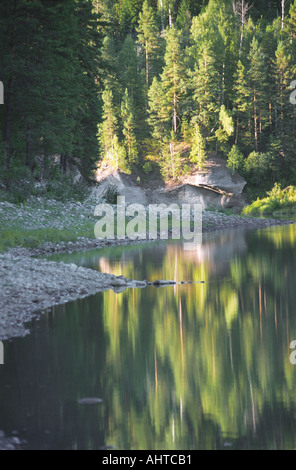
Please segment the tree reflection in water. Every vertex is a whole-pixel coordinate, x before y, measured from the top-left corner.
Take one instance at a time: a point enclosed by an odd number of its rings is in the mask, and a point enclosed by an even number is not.
[[[64,260],[137,279],[204,280],[205,284],[179,285],[163,288],[149,287],[145,289],[129,290],[117,295],[110,291],[73,303],[53,309],[32,325],[32,335],[5,344],[6,364],[0,370],[0,417],[1,427],[8,433],[15,429],[35,448],[98,448],[107,444],[120,449],[168,449],[259,448],[296,448],[295,379],[296,370],[289,360],[289,344],[296,336],[296,315],[295,262],[296,226],[288,226],[253,232],[231,232],[207,235],[201,247],[191,252],[184,251],[181,245],[163,243],[72,255]],[[79,407],[76,401],[85,396],[99,396],[104,402],[93,407]]]

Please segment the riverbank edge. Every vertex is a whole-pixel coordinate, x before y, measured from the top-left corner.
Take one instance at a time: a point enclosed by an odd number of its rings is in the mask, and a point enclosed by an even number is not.
[[[48,261],[44,259],[36,259],[37,256],[50,256],[51,254],[82,251],[115,246],[125,246],[154,242],[147,240],[101,240],[81,238],[75,242],[57,244],[47,243],[43,247],[34,249],[26,248],[13,248],[4,253],[0,254],[0,341],[10,340],[15,337],[22,337],[29,333],[24,324],[29,322],[50,308],[90,296],[103,291],[111,289],[118,293],[122,289],[129,288],[146,287],[138,280],[130,280],[122,277],[118,278],[109,274],[101,273],[91,269],[79,267],[74,264],[67,264],[60,262]],[[295,222],[288,220],[261,219],[215,214],[217,223],[210,226],[203,225],[203,233],[239,229],[253,230],[272,226],[293,224]]]
[[[140,239],[132,240],[126,237],[124,240],[114,239],[100,239],[81,237],[77,237],[76,241],[63,242],[55,243],[47,242],[36,248],[22,247],[15,247],[7,249],[3,254],[7,253],[18,256],[35,257],[49,256],[55,254],[71,253],[79,251],[87,251],[95,249],[100,249],[108,247],[117,246],[133,245],[141,243],[150,243],[154,241],[149,239],[149,233],[145,239]],[[241,229],[254,230],[283,225],[291,225],[296,223],[296,221],[285,219],[259,218],[257,217],[246,217],[235,215],[227,215],[223,213],[213,212],[203,212],[202,233]]]
[[[112,289],[117,293],[128,288],[143,288],[147,284],[127,279],[122,276],[117,277],[72,264],[59,263],[42,259],[36,259],[35,256],[48,256],[54,253],[72,252],[86,250],[101,249],[106,247],[132,245],[147,243],[147,240],[96,240],[80,238],[77,242],[54,244],[49,243],[39,249],[19,248],[13,248],[0,255],[0,341],[11,341],[17,337],[23,337],[30,333],[25,324],[39,317],[53,307],[94,295],[100,292]],[[221,215],[216,215],[217,222],[211,226],[203,226],[203,233],[209,232],[242,229],[253,230],[282,225],[289,225],[296,222],[288,220],[262,219]],[[0,449],[21,449],[23,443],[14,437],[7,437],[0,433]],[[5,345],[4,348],[4,363],[1,367],[5,367]]]

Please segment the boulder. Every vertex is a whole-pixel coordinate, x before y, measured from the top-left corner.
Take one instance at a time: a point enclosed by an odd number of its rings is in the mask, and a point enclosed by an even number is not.
[[[118,171],[115,171],[111,173],[102,172],[97,174],[96,181],[101,184],[93,190],[93,196],[100,198],[104,196],[109,186],[115,186],[120,196],[124,196],[126,200],[126,203],[131,204],[138,203],[144,205],[149,204],[145,191],[137,185],[133,183],[130,176]]]
[[[214,188],[218,188],[226,193],[236,196],[241,194],[246,184],[246,181],[240,175],[236,174],[233,175],[231,171],[227,168],[226,164],[223,160],[218,163],[216,162],[218,161],[212,162],[208,165],[207,170],[196,173],[188,178],[186,178],[186,182],[195,186],[204,186]]]

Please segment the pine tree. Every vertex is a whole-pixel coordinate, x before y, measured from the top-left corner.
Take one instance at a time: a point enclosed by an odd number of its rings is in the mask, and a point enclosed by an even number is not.
[[[285,134],[285,125],[291,117],[288,114],[291,105],[289,101],[289,96],[290,92],[289,87],[291,80],[292,73],[290,64],[291,58],[286,52],[285,48],[282,42],[280,40],[275,55],[275,59],[273,62],[273,77],[275,85],[274,90],[274,100],[275,122],[275,131],[282,136]]]
[[[169,135],[165,138],[165,141],[161,147],[162,153],[160,163],[161,173],[164,178],[169,179],[176,180],[181,175],[182,171],[182,165],[180,153],[176,151],[176,136],[172,130]]]
[[[244,157],[237,145],[233,145],[233,146],[229,154],[227,162],[227,167],[231,169],[233,175],[236,171],[240,171],[243,167],[244,161]]]
[[[129,164],[137,162],[138,154],[136,138],[135,134],[134,111],[132,99],[128,96],[128,91],[126,88],[121,107],[121,117],[123,125],[124,144],[126,149]]]
[[[164,33],[167,26],[171,29],[173,26],[176,14],[176,5],[178,0],[158,0],[158,5],[160,13],[162,25],[162,31],[164,35]]]
[[[193,95],[193,99],[197,106],[197,112],[194,119],[201,127],[201,132],[209,141],[213,138],[215,129],[218,123],[219,113],[219,94],[216,70],[214,64],[214,60],[208,48],[205,47],[202,53],[198,64],[193,74],[192,83],[194,92]]]
[[[102,67],[101,50],[103,37],[102,32],[102,23],[100,15],[96,15],[92,7],[91,2],[86,2],[83,0],[75,0],[75,17],[78,36],[78,42],[72,45],[72,53],[75,58],[76,66],[75,74],[79,83],[79,88],[78,95],[75,96],[75,102],[79,98],[75,119],[74,134],[74,146],[71,158],[76,162],[81,172],[84,176],[88,176],[95,166],[99,153],[97,134],[97,128],[100,117],[99,96],[100,88],[102,81]],[[64,18],[60,25],[61,30],[64,26]],[[73,89],[73,83],[69,82],[68,87]],[[69,42],[71,45],[71,31],[69,31]]]
[[[252,111],[253,131],[255,150],[257,152],[262,140],[262,134],[268,120],[268,102],[267,85],[266,66],[265,57],[262,49],[259,45],[258,41],[255,37],[252,42],[248,58],[249,62],[248,79],[248,84],[250,92],[250,97],[252,101]]]
[[[177,29],[174,27],[166,31],[166,42],[165,65],[161,78],[162,80],[162,86],[165,92],[167,101],[169,105],[169,110],[172,121],[172,128],[176,136],[181,121],[180,118],[180,103],[185,91],[185,70],[183,65],[178,33]]]
[[[144,91],[145,87],[144,80],[138,72],[139,68],[138,59],[135,43],[132,37],[128,35],[125,40],[119,55],[119,83],[121,87],[121,97],[127,88],[129,97],[133,100],[135,111],[135,120],[137,132],[140,132],[141,128],[143,128],[146,116],[145,101],[145,96]]]
[[[288,28],[290,32],[290,36],[293,41],[296,37],[296,0],[293,1],[295,2],[291,4],[290,8],[288,24]]]
[[[6,0],[1,3],[4,38],[2,44],[4,53],[2,56],[5,73],[3,79],[7,88],[6,109],[4,120],[4,138],[7,156],[6,163],[7,169],[16,159],[34,171],[37,164],[37,157],[42,166],[49,166],[52,159],[51,154],[61,154],[62,167],[66,168],[67,162],[77,165],[84,174],[89,172],[98,151],[96,133],[99,111],[97,94],[100,74],[100,53],[101,37],[98,29],[99,19],[93,13],[91,3],[86,3],[81,0],[67,0],[49,5],[45,2],[17,0],[10,1]],[[67,18],[67,28],[64,27]]]
[[[234,93],[234,107],[236,118],[235,145],[237,145],[240,137],[240,133],[242,133],[242,139],[247,139],[243,142],[249,142],[250,138],[250,134],[246,134],[250,132],[250,107],[249,103],[250,97],[250,91],[247,85],[246,76],[246,71],[244,66],[240,60],[239,61],[237,66],[237,70],[235,78]]]
[[[103,71],[103,77],[105,86],[108,86],[114,92],[117,87],[118,90],[118,55],[116,51],[115,42],[113,36],[108,35],[104,37],[103,41],[101,55],[102,53]]]
[[[192,146],[190,156],[191,161],[197,164],[199,170],[202,170],[203,167],[206,159],[205,145],[205,141],[200,130],[199,125],[195,124],[194,130],[192,138]]]
[[[226,152],[227,148],[224,144],[228,141],[231,136],[233,135],[234,129],[233,119],[230,112],[226,109],[224,105],[222,105],[220,109],[219,116],[219,128],[216,132],[217,141],[216,152],[218,151],[218,144],[220,144],[220,147],[222,151]]]
[[[239,53],[239,57],[241,57],[242,50],[244,37],[244,32],[245,26],[247,22],[249,11],[251,10],[252,6],[246,1],[248,0],[237,0],[233,2],[233,8],[236,15],[238,16],[240,24],[240,42]]]
[[[114,19],[115,27],[115,31],[120,38],[124,38],[128,34],[134,33],[142,6],[143,0],[115,0],[113,3]]]
[[[206,50],[211,58],[215,69],[217,97],[220,102],[217,103],[218,107],[224,104],[228,107],[233,87],[233,77],[235,70],[235,61],[237,57],[239,45],[239,37],[236,25],[236,18],[230,1],[218,0],[210,0],[205,10],[197,17],[193,18],[191,32],[192,42],[192,46],[189,51],[190,56],[194,58],[194,66],[197,67]]]
[[[117,135],[118,125],[118,120],[115,112],[114,111],[115,107],[113,101],[113,95],[111,90],[107,87],[104,91],[102,95],[103,105],[103,122],[100,129],[100,140],[102,148],[103,154],[102,156],[108,159],[112,160],[114,152],[114,140]]]
[[[182,48],[184,49],[190,45],[190,31],[192,23],[192,20],[190,10],[190,1],[188,0],[182,0],[180,6],[178,10],[178,15],[176,19],[176,26],[181,33],[181,40]]]
[[[288,53],[283,43],[280,41],[278,45],[273,63],[273,69],[274,91],[273,96],[274,118],[274,129],[271,141],[271,152],[276,163],[274,169],[279,169],[283,174],[290,171],[290,166],[294,158],[295,130],[295,107],[291,104],[289,99],[291,91],[289,87],[293,73],[295,69],[291,62],[291,57]]]
[[[150,70],[151,68],[151,57],[157,50],[159,46],[158,33],[158,29],[157,25],[154,11],[149,5],[148,0],[145,0],[143,4],[143,9],[139,16],[139,24],[137,29],[138,35],[138,40],[143,46],[145,50],[146,72],[146,84],[148,88],[150,84],[151,76]]]
[[[166,135],[167,135],[169,126],[169,119],[170,121],[168,104],[166,98],[165,91],[163,90],[162,83],[154,77],[152,84],[148,92],[149,103],[148,108],[148,116],[147,121],[151,129],[151,134],[156,142],[163,142]]]

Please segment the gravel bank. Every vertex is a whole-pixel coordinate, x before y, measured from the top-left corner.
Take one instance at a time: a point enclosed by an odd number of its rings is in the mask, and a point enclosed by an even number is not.
[[[0,255],[0,282],[1,286],[0,303],[0,341],[16,336],[24,336],[27,332],[23,324],[31,320],[37,312],[44,310],[55,305],[61,304],[91,295],[111,288],[116,292],[129,287],[146,287],[143,283],[127,279],[122,276],[118,277],[108,274],[103,274],[91,269],[79,267],[74,264],[57,263],[44,260],[39,260],[26,256],[17,256],[10,254]]]
[[[73,241],[69,242],[61,242],[55,243],[47,242],[37,248],[14,248],[9,250],[10,253],[20,256],[41,256],[56,253],[80,251],[114,245],[122,245],[126,244],[137,243],[128,239],[122,241],[114,240],[98,240],[84,236],[77,236],[77,234],[93,233],[94,226],[98,219],[94,215],[94,210],[97,204],[102,202],[90,197],[85,203],[73,202],[64,203],[51,200],[42,200],[34,197],[27,205],[17,206],[13,204],[5,202],[0,203],[0,225],[3,230],[7,229],[12,230],[16,229],[29,230],[28,231],[53,229],[58,232],[66,229],[73,234]],[[242,229],[258,229],[276,225],[291,224],[290,220],[264,219],[228,215],[219,212],[205,211],[203,214],[203,232],[219,230]],[[115,211],[117,206],[113,206]]]
[[[33,256],[47,255],[52,253],[71,252],[103,247],[108,246],[125,245],[143,242],[139,241],[123,240],[104,241],[80,237],[75,242],[46,243],[38,248],[14,248],[0,256],[0,340],[27,334],[24,324],[42,311],[55,305],[61,304],[91,295],[112,288],[116,293],[129,287],[146,287],[141,282],[120,278],[74,265],[52,262],[33,258]],[[0,203],[0,221],[2,229],[6,227],[30,230],[52,228],[59,230],[70,227],[75,231],[83,231],[86,222],[94,225],[96,221],[93,214],[97,201],[89,200],[83,205],[79,203],[62,204],[55,201],[36,201],[25,207],[19,207],[6,203]],[[225,230],[242,228],[251,229],[263,228],[274,225],[290,224],[292,221],[286,221],[229,216],[216,212],[204,212],[203,217],[203,231]]]

